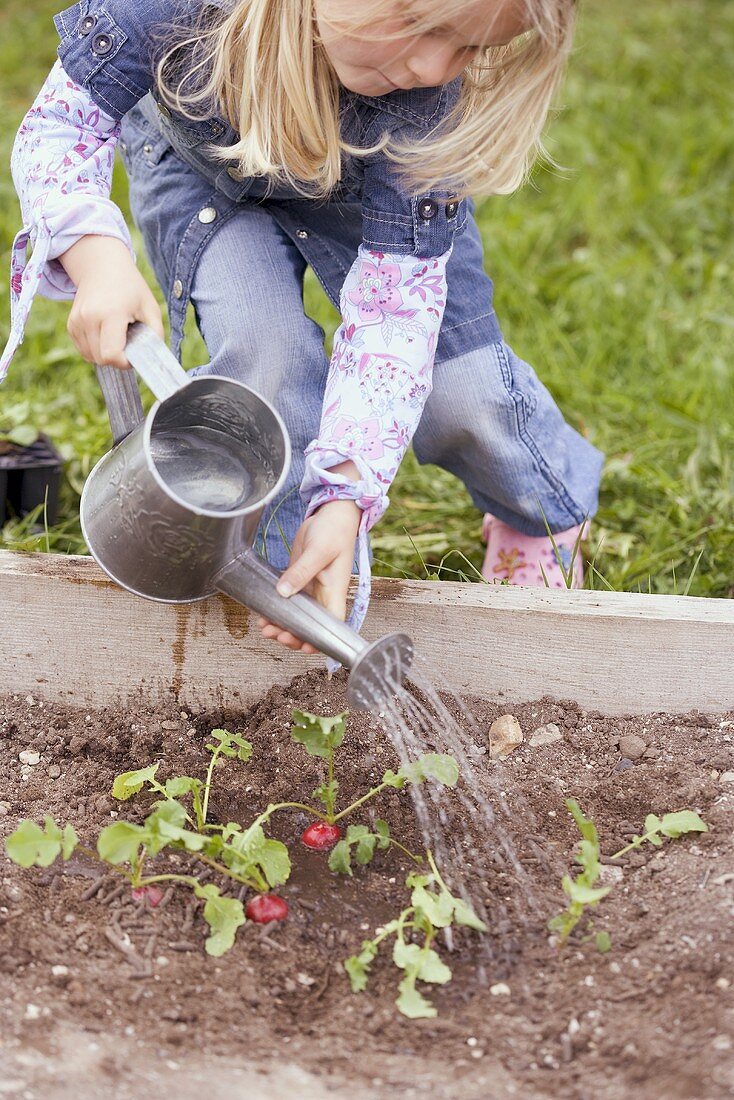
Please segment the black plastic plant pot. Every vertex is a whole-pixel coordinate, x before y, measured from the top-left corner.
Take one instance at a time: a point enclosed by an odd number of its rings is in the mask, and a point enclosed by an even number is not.
[[[46,436],[41,435],[36,442],[26,447],[0,444],[0,526],[12,515],[22,518],[38,507],[46,505],[45,520],[49,527],[56,522],[63,459]],[[43,512],[39,520],[43,524]]]

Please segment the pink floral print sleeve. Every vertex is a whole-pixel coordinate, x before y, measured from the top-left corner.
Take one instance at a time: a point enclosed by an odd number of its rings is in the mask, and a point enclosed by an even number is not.
[[[60,62],[56,63],[17,134],[10,165],[21,203],[23,226],[13,242],[11,257],[11,327],[9,341],[0,358],[0,382],[4,377],[14,354],[21,342],[35,294],[57,299],[72,299],[76,289],[57,259],[84,235],[93,234],[117,237],[132,249],[131,238],[120,209],[109,199],[115,150],[119,135],[119,124],[104,113],[66,74]],[[29,245],[34,249],[29,261],[27,255]]]
[[[432,372],[436,344],[446,302],[446,265],[451,252],[429,259],[372,252],[362,245],[341,291],[342,324],[335,337],[318,438],[307,447],[306,473],[300,489],[309,515],[326,502],[339,498],[354,499],[362,510],[358,546],[359,583],[349,622],[358,631],[366,613],[372,586],[367,533],[388,507],[388,491],[418,424],[432,385]],[[360,481],[354,482],[331,468],[351,459],[359,471]]]

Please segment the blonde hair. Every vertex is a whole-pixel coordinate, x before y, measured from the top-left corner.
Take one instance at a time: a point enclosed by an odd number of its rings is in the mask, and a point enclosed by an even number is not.
[[[506,46],[482,48],[462,74],[459,98],[453,110],[433,131],[410,143],[386,133],[378,145],[366,150],[346,143],[340,134],[339,81],[317,32],[312,0],[236,0],[232,11],[212,25],[202,24],[167,50],[158,65],[158,88],[168,104],[191,118],[202,117],[215,102],[241,136],[234,145],[211,148],[214,157],[237,165],[244,176],[270,177],[275,182],[288,182],[299,194],[325,198],[340,182],[342,153],[363,156],[380,150],[397,165],[405,186],[417,193],[440,188],[458,196],[509,193],[520,187],[537,155],[543,154],[542,130],[570,50],[575,18],[575,0],[521,0],[529,30]],[[466,6],[461,0],[419,0],[420,17],[415,29],[429,30]],[[378,7],[370,11],[370,19],[394,16],[394,0],[376,0]],[[350,19],[349,31],[370,35],[368,23]]]

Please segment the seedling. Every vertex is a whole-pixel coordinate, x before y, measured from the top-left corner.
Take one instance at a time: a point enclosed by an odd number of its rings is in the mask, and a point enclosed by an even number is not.
[[[430,753],[397,771],[389,770],[385,772],[380,783],[340,811],[336,810],[339,787],[335,774],[335,752],[343,742],[347,711],[329,719],[296,709],[293,713],[292,739],[305,747],[309,755],[326,760],[327,774],[322,784],[314,790],[313,797],[322,802],[325,812],[309,807],[302,807],[321,819],[304,830],[301,839],[307,847],[323,850],[333,849],[329,859],[329,869],[352,876],[353,848],[355,861],[364,866],[372,860],[376,850],[383,850],[393,846],[419,864],[422,858],[415,855],[392,837],[387,822],[378,819],[373,832],[367,825],[350,824],[343,840],[337,823],[388,789],[402,790],[409,783],[419,784],[431,779],[453,788],[459,779],[458,765],[452,756]]]
[[[176,776],[161,784],[156,777],[160,762],[116,777],[111,793],[120,801],[126,801],[144,789],[161,796],[141,825],[122,820],[104,828],[98,836],[96,852],[82,845],[71,824],[62,831],[50,816],[45,819],[45,829],[26,819],[6,841],[7,855],[22,866],[49,866],[60,854],[66,861],[75,850],[102,861],[130,882],[134,897],[147,900],[154,907],[161,902],[160,883],[180,883],[192,889],[196,897],[204,901],[203,915],[211,931],[205,944],[208,954],[218,957],[232,947],[237,929],[246,921],[241,900],[223,896],[219,887],[213,884],[202,885],[196,876],[177,873],[144,874],[145,861],[167,850],[183,850],[222,875],[263,894],[288,880],[291,862],[285,844],[265,836],[263,826],[270,813],[261,814],[246,828],[235,822],[219,825],[208,823],[207,816],[214,771],[221,759],[249,760],[253,747],[239,735],[223,730],[213,730],[207,749],[212,755],[205,781],[189,776]],[[192,799],[189,808],[180,800],[188,796]]]
[[[563,947],[571,934],[585,915],[589,921],[589,926],[594,927],[589,918],[589,911],[611,892],[612,886],[595,887],[602,871],[598,835],[594,822],[585,818],[577,802],[570,798],[565,804],[579,828],[582,838],[575,858],[583,870],[574,880],[566,874],[561,885],[569,900],[568,907],[549,922],[549,928],[559,934],[559,947]],[[650,813],[645,820],[643,833],[634,836],[631,842],[612,855],[610,859],[617,859],[647,843],[657,847],[663,846],[663,837],[675,839],[687,833],[708,831],[708,827],[698,814],[689,810],[666,813],[662,818]],[[598,950],[603,953],[611,948],[611,938],[607,932],[598,932],[594,938]]]
[[[486,931],[486,927],[465,901],[452,895],[436,868],[432,854],[427,852],[430,873],[423,874],[411,872],[406,879],[406,885],[411,891],[411,904],[394,920],[378,931],[374,939],[363,941],[361,952],[345,961],[344,967],[349,977],[353,992],[362,992],[368,984],[371,966],[383,942],[394,935],[392,962],[405,973],[398,985],[397,1009],[405,1016],[411,1018],[434,1018],[437,1014],[436,1008],[417,987],[417,982],[442,985],[451,980],[452,972],[433,947],[438,931],[456,925],[463,925],[479,931]],[[421,942],[414,942],[412,936],[422,937]]]

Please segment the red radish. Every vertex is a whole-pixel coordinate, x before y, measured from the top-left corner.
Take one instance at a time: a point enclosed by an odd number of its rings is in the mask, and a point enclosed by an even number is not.
[[[162,900],[164,895],[164,891],[156,885],[149,885],[132,889],[132,896],[135,901],[142,901],[147,898],[150,908],[156,908]]]
[[[317,850],[330,850],[340,839],[342,834],[340,828],[336,825],[322,821],[318,821],[309,826],[303,833],[301,839],[305,846]]]
[[[287,902],[279,896],[274,894],[264,894],[256,896],[249,901],[245,910],[246,917],[253,922],[265,924],[274,921],[285,920],[289,913]]]

